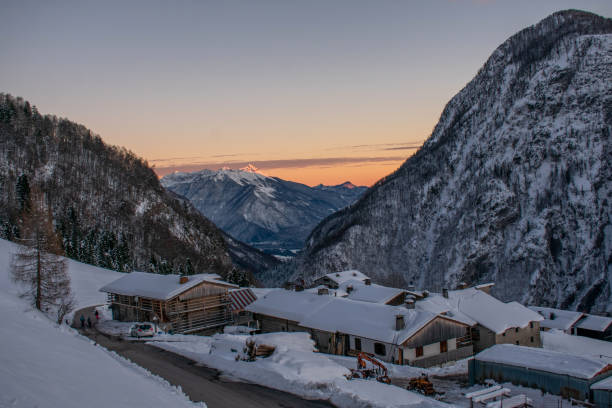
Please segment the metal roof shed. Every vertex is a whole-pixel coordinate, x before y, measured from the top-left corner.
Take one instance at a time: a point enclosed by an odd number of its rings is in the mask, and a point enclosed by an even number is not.
[[[612,365],[602,359],[589,358],[535,348],[504,344],[494,346],[476,355],[468,364],[470,384],[480,383],[487,379],[493,379],[499,382],[511,382],[515,384],[538,389],[554,394],[581,400],[589,399],[591,385],[612,375]]]
[[[612,376],[596,383],[591,386],[592,394],[592,399],[596,406],[600,408],[612,408]]]

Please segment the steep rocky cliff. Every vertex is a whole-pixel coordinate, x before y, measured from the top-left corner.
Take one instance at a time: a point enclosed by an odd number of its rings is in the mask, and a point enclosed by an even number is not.
[[[612,73],[612,20],[584,12],[571,10],[556,13],[513,36],[496,49],[474,79],[447,104],[432,134],[419,151],[394,173],[381,180],[353,205],[328,217],[310,235],[295,274],[310,279],[329,271],[356,268],[384,282],[437,289],[464,281],[470,283],[495,281],[494,294],[506,300],[584,310],[611,311],[612,243],[611,185]]]

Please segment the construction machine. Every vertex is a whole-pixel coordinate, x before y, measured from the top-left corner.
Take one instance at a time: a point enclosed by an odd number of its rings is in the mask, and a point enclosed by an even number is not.
[[[436,394],[434,387],[432,383],[429,379],[427,375],[423,374],[419,377],[414,377],[410,379],[407,388],[409,390],[416,391],[423,394],[427,396],[431,396]]]
[[[388,376],[388,371],[385,365],[372,356],[364,352],[360,352],[357,357],[357,369],[351,369],[351,374],[346,377],[350,379],[360,378],[365,379],[374,378],[378,381],[383,383],[390,384],[390,379]]]

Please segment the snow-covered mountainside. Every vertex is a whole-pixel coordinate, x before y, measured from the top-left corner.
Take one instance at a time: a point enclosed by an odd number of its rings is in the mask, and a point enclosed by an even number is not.
[[[318,222],[332,213],[352,203],[365,191],[367,187],[357,187],[349,182],[336,186],[320,186],[313,187],[264,175],[250,165],[240,170],[223,169],[216,171],[206,170],[190,173],[174,173],[161,179],[162,185],[171,191],[187,198],[203,214],[230,235],[255,247],[272,253],[291,255],[291,250],[301,249],[305,239]]]
[[[111,406],[150,407],[158,406],[179,407],[203,407],[206,405],[191,403],[181,390],[142,368],[96,345],[65,326],[58,326],[41,313],[30,308],[26,300],[19,298],[20,289],[11,282],[9,271],[10,255],[16,251],[16,244],[0,239],[0,306],[2,310],[0,317],[0,334],[2,338],[2,346],[0,350],[0,407],[55,407],[78,408],[84,407],[103,408]],[[101,286],[117,278],[122,274],[69,260],[68,268],[77,305],[81,307],[105,303],[105,294],[97,291]]]
[[[49,115],[42,115],[25,100],[0,93],[0,237],[12,240],[19,237],[19,221],[22,208],[34,191],[42,191],[50,208],[67,256],[91,264],[121,271],[142,270],[164,273],[191,271],[195,272],[214,271],[224,275],[237,266],[256,272],[267,269],[276,263],[275,259],[265,259],[265,254],[229,239],[214,224],[204,217],[189,203],[164,189],[153,171],[144,160],[123,148],[106,145],[102,139],[81,125]],[[262,261],[255,264],[249,264],[249,260]]]
[[[352,206],[325,219],[311,234],[299,262],[298,273],[309,279],[330,271],[355,268],[382,281],[417,285],[421,288],[438,290],[460,283],[496,282],[494,294],[505,300],[518,300],[526,303],[595,311],[612,310],[610,281],[612,276],[612,162],[612,20],[584,12],[571,10],[556,13],[513,36],[496,49],[474,79],[447,104],[432,134],[420,150],[395,172],[380,181]]]

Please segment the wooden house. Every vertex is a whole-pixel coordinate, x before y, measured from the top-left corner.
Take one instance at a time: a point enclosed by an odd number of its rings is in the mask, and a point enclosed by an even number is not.
[[[470,327],[465,323],[427,312],[369,302],[355,301],[349,299],[310,293],[283,291],[274,291],[259,299],[246,308],[252,312],[262,332],[293,331],[309,331],[320,352],[343,355],[355,355],[360,352],[369,353],[384,361],[422,366],[424,367],[464,358],[474,354],[469,336]]]
[[[510,344],[534,347],[541,347],[540,330],[540,321],[544,320],[541,315],[516,302],[504,303],[484,291],[474,288],[451,291],[444,290],[442,294],[431,294],[424,298],[416,301],[416,308],[450,317],[472,326],[471,335],[475,353],[497,344]]]
[[[233,322],[228,291],[238,286],[221,281],[219,276],[215,274],[203,274],[187,276],[171,275],[163,275],[139,272],[132,272],[114,281],[99,290],[108,294],[108,302],[113,314],[113,319],[121,321],[156,321],[161,326],[175,333],[192,333],[213,330]]]

